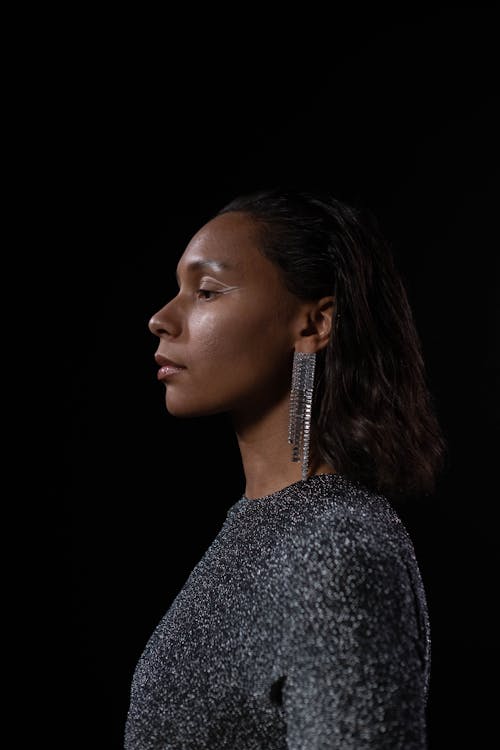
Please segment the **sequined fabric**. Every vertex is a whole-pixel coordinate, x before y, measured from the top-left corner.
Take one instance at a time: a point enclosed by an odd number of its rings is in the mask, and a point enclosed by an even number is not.
[[[386,499],[339,475],[322,474],[297,483],[261,499],[240,498],[229,510],[220,530],[150,638],[135,670],[125,731],[125,750],[395,750],[421,750],[426,747],[426,700],[429,676],[430,640],[425,594],[412,544],[404,526]]]

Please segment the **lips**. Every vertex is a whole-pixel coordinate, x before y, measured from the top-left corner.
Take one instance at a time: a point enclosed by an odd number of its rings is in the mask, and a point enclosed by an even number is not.
[[[157,374],[158,380],[164,380],[180,372],[186,368],[182,365],[173,361],[158,353],[154,355],[156,363],[161,366]]]
[[[169,366],[174,367],[180,369],[184,369],[184,366],[168,358],[161,354],[157,353],[154,356],[156,363],[161,367],[165,366]]]

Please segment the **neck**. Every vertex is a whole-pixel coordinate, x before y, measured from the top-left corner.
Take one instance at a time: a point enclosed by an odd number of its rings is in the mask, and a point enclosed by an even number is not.
[[[301,479],[301,463],[291,461],[291,447],[287,441],[288,431],[289,400],[287,396],[263,414],[249,418],[242,415],[233,415],[233,422],[241,455],[245,480],[245,496],[251,499],[265,496],[284,488]],[[327,463],[319,461],[311,464],[309,475],[335,472]]]

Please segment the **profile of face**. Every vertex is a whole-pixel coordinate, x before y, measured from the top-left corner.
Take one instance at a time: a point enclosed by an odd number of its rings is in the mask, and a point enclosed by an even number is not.
[[[252,218],[243,213],[233,212],[220,215],[206,223],[191,239],[180,259],[177,270],[179,293],[152,316],[148,327],[159,339],[155,359],[160,366],[159,377],[166,385],[166,409],[174,416],[188,417],[227,412],[245,417],[260,413],[285,397],[289,393],[293,352],[304,324],[303,303],[287,290],[278,268],[259,251],[257,228]]]

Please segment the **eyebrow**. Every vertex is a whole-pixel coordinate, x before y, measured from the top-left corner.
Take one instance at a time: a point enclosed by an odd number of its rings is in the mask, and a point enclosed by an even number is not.
[[[232,267],[228,264],[222,261],[214,260],[210,260],[196,260],[189,263],[186,268],[187,272],[203,269],[209,269],[215,271],[230,270]],[[176,271],[176,277],[178,283],[179,279],[178,271]]]

